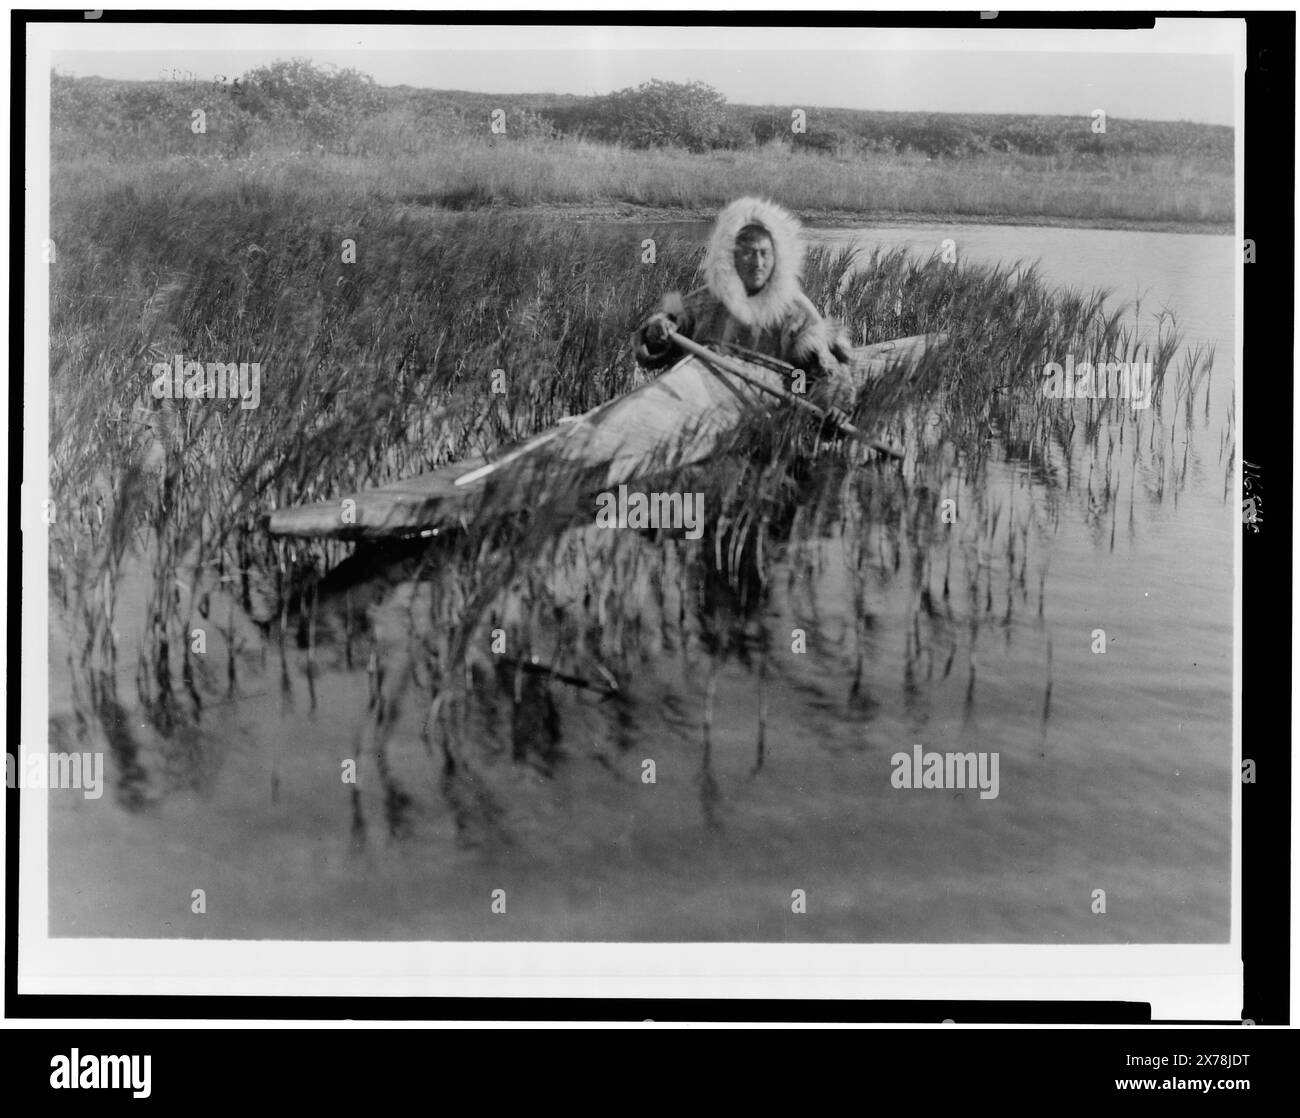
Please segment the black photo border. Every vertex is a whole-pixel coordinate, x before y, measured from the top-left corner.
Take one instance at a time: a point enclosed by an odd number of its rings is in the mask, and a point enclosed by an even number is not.
[[[1242,456],[1260,467],[1269,520],[1259,533],[1246,533],[1243,545],[1242,755],[1256,760],[1261,775],[1242,794],[1242,952],[1245,972],[1242,1019],[1259,1026],[1289,1024],[1291,799],[1290,710],[1292,405],[1293,401],[1295,12],[999,12],[995,24],[982,22],[978,12],[423,11],[256,11],[103,10],[103,23],[514,24],[576,25],[651,24],[768,25],[953,28],[1145,28],[1159,18],[1246,20],[1248,61],[1245,79],[1245,235],[1257,241],[1257,261],[1244,266],[1244,396],[1239,440]],[[20,796],[12,789],[7,794],[4,1016],[8,1019],[182,1020],[567,1021],[783,1022],[966,1023],[1117,1025],[1153,1024],[1149,1006],[1135,1003],[1049,1002],[437,998],[96,995],[18,994],[18,876]],[[24,160],[28,23],[83,22],[82,11],[26,9],[11,12],[10,90],[10,252],[9,503],[19,509],[23,466]],[[21,697],[22,536],[17,516],[9,517],[6,740],[18,741]]]

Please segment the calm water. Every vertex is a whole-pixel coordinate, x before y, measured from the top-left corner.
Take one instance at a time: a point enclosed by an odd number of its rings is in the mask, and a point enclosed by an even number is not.
[[[244,700],[211,709],[203,793],[176,793],[140,815],[66,795],[52,799],[51,932],[66,935],[441,939],[580,939],[1050,942],[1227,941],[1229,911],[1233,532],[1242,530],[1234,501],[1225,501],[1221,433],[1233,387],[1233,278],[1240,250],[1231,237],[1078,230],[955,226],[815,231],[813,241],[907,246],[926,256],[950,236],[967,260],[1038,260],[1050,281],[1078,288],[1104,287],[1150,314],[1173,307],[1190,341],[1217,343],[1208,419],[1198,405],[1191,433],[1176,429],[1176,457],[1188,460],[1185,486],[1158,494],[1144,477],[1099,513],[1080,483],[1056,494],[1056,514],[1026,535],[1027,592],[1008,584],[1003,556],[951,550],[956,621],[916,621],[916,592],[906,576],[862,567],[838,537],[815,547],[815,591],[780,580],[766,621],[771,632],[808,631],[809,654],[774,654],[767,689],[767,763],[753,776],[759,688],[755,673],[731,663],[717,681],[709,781],[701,778],[702,667],[666,651],[632,681],[632,700],[619,710],[580,690],[555,688],[566,759],[551,777],[511,761],[508,745],[485,753],[476,778],[500,825],[459,839],[437,772],[417,733],[423,705],[406,710],[389,746],[389,767],[409,798],[397,834],[384,827],[383,791],[363,758],[358,804],[339,777],[342,759],[359,756],[368,684],[365,671],[328,670],[313,713],[299,672],[282,698],[270,654],[264,675],[244,674]],[[890,756],[920,743],[926,750],[998,752],[999,796],[892,788]],[[1044,487],[1021,466],[994,462],[986,498],[1014,519]],[[964,617],[965,571],[978,569],[995,605],[973,639]],[[68,707],[59,633],[52,642],[54,715]],[[190,889],[207,889],[208,915],[189,917]],[[508,918],[489,913],[491,890],[508,893]],[[387,608],[395,618],[419,588],[403,587]],[[791,890],[807,891],[808,914],[790,914]],[[1090,911],[1095,889],[1106,890],[1106,916]],[[641,783],[644,760],[655,760],[657,783]],[[1093,653],[1095,629],[1106,631],[1106,653]],[[134,612],[127,580],[122,617]]]

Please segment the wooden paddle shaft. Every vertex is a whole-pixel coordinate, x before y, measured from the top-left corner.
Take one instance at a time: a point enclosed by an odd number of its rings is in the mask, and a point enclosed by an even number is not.
[[[729,358],[713,351],[670,328],[669,333],[674,342],[682,349],[723,370],[738,377],[751,386],[774,397],[803,408],[823,419],[835,422],[840,429],[881,453],[900,460],[904,456],[896,449],[878,440],[872,438],[848,421],[793,393],[788,393],[765,384]]]

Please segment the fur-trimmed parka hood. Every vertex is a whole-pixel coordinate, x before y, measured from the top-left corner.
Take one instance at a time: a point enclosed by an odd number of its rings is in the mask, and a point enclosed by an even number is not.
[[[803,246],[799,222],[793,215],[774,203],[755,197],[744,197],[729,204],[719,213],[703,264],[704,279],[709,289],[735,318],[747,325],[765,329],[780,324],[800,293],[799,281],[803,262]],[[748,225],[758,225],[765,229],[772,238],[774,261],[771,277],[759,293],[750,296],[735,269],[734,254],[738,234]]]

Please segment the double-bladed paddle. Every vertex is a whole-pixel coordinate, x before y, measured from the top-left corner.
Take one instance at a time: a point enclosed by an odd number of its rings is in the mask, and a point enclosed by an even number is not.
[[[717,374],[723,372],[735,376],[757,390],[802,408],[835,425],[837,429],[856,439],[877,452],[899,460],[903,459],[903,453],[897,449],[868,435],[854,425],[844,416],[836,411],[823,408],[797,395],[770,386],[752,375],[737,362],[683,336],[670,326],[668,332],[673,342],[684,351],[700,358]]]

